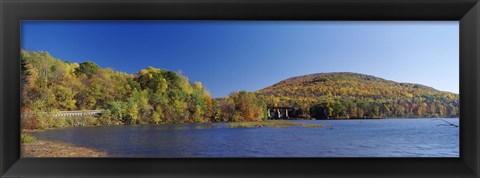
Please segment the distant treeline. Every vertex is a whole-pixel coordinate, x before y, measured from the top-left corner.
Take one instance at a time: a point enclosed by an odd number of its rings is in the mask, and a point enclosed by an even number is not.
[[[282,86],[273,86],[257,92],[232,92],[228,97],[213,99],[200,82],[191,83],[188,78],[180,73],[151,67],[141,70],[136,74],[128,74],[109,68],[102,68],[93,62],[74,63],[66,62],[56,59],[46,52],[21,51],[22,107],[23,128],[29,129],[63,127],[82,124],[96,125],[182,123],[260,121],[267,118],[267,106],[297,107],[294,117],[326,119],[347,118],[419,117],[458,117],[458,95],[431,89],[415,88],[415,85],[409,86],[411,90],[403,91],[403,88],[387,87],[383,89],[380,81],[374,89],[366,87],[363,81],[351,79],[350,84],[344,84],[345,80],[333,81],[328,84],[318,84],[314,82],[307,85],[303,82],[294,85]],[[104,110],[101,116],[95,119],[61,118],[55,118],[51,115],[58,111],[72,111],[75,110]],[[393,91],[396,95],[390,95]]]

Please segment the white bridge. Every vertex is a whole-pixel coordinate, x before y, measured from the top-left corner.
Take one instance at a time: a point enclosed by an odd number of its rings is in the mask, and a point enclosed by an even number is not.
[[[286,107],[267,107],[267,115],[269,119],[288,119],[290,118],[289,113],[289,111],[294,111],[295,109],[296,108]]]
[[[102,113],[102,110],[84,110],[80,111],[60,111],[52,115],[56,117],[73,116],[80,116],[93,115],[97,115]]]

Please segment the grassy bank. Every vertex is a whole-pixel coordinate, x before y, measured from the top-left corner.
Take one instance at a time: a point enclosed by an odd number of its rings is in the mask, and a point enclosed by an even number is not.
[[[319,124],[310,124],[295,122],[290,122],[278,120],[270,120],[268,121],[246,122],[242,122],[230,123],[227,125],[231,128],[246,128],[265,127],[269,127],[280,128],[292,126],[301,126],[307,128],[319,128],[324,127],[323,125]]]

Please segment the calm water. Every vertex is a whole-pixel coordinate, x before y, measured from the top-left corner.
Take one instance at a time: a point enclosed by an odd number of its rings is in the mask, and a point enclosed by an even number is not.
[[[120,126],[98,127],[83,127],[51,130],[33,134],[40,139],[66,142],[79,146],[105,151],[112,157],[459,157],[459,128],[447,126],[436,126],[445,122],[429,119],[382,119],[380,120],[312,120],[290,121],[330,125],[332,128],[308,128],[298,127],[276,128],[228,128],[223,124],[191,124],[157,125]],[[460,119],[444,119],[457,125]]]

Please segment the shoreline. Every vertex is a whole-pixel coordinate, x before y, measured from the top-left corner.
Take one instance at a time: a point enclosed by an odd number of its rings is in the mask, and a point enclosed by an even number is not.
[[[96,150],[90,148],[74,146],[74,145],[66,143],[54,141],[41,140],[37,140],[37,141],[29,143],[21,143],[21,157],[23,158],[46,157],[46,158],[51,157],[55,158],[58,157],[108,157],[107,153],[102,151]]]
[[[306,118],[286,119],[270,119],[266,121],[302,121],[315,120],[322,121],[343,120],[378,120],[399,119],[420,119],[420,118],[410,117],[404,117],[400,118],[359,118],[339,119],[341,118],[333,119],[310,119]],[[127,126],[129,124],[120,124],[116,125],[88,125],[82,126],[60,127],[53,128],[35,129],[32,130],[28,129],[22,129],[22,133],[27,133],[42,132],[50,130],[63,129],[73,128],[84,127],[104,127],[119,126],[119,127],[123,126]],[[224,123],[228,124],[235,123],[243,123],[248,122],[250,121],[246,121],[242,122],[214,122],[192,123],[165,123],[155,124],[151,123],[137,124],[130,124],[133,125],[160,125],[181,124],[205,124]],[[431,118],[421,118],[422,119],[457,119],[460,117],[433,117]],[[263,121],[256,121],[259,122],[265,122]]]
[[[425,118],[411,117],[399,117],[397,118],[358,118],[340,119],[297,119],[298,120],[380,120],[397,119],[406,119],[404,120],[413,119],[457,119],[460,117],[434,117],[428,118],[430,117]],[[295,119],[291,119],[291,120],[295,120]]]

